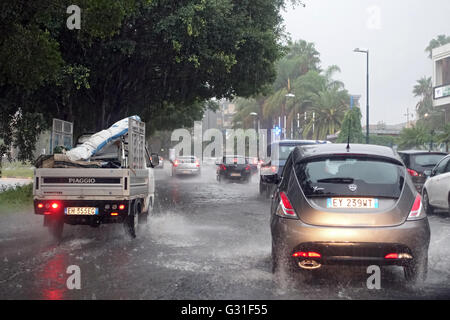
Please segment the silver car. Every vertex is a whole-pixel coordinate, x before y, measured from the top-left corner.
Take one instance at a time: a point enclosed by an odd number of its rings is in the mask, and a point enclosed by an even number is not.
[[[200,162],[198,158],[194,156],[183,156],[175,159],[172,164],[172,176],[183,175],[200,175],[201,173],[201,166]]]
[[[423,209],[421,195],[417,193],[405,166],[397,154],[390,148],[370,145],[351,145],[348,149],[344,144],[297,147],[289,156],[281,176],[274,174],[272,181],[278,186],[273,196],[271,221],[273,270],[277,272],[282,267],[294,268],[308,272],[326,265],[394,265],[403,267],[406,280],[413,282],[425,280],[427,273],[430,230],[425,210]]]

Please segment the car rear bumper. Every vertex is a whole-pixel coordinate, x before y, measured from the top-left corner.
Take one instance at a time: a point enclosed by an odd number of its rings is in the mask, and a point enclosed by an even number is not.
[[[201,169],[199,168],[175,168],[173,172],[177,175],[190,175],[199,174]]]
[[[399,226],[380,228],[343,228],[311,226],[303,223],[299,220],[290,220],[274,216],[271,222],[273,245],[283,249],[286,255],[292,256],[295,252],[316,252],[321,253],[320,264],[356,264],[369,265],[373,264],[380,265],[403,265],[412,259],[385,259],[386,255],[392,253],[401,253],[411,255],[413,259],[424,255],[428,250],[430,239],[430,231],[427,219],[416,221],[408,221]],[[298,258],[292,258],[295,262]]]
[[[34,213],[38,215],[42,215],[46,220],[55,218],[59,219],[63,219],[65,223],[73,225],[94,225],[112,223],[121,223],[128,216],[129,210],[129,201],[124,201],[88,200],[40,200],[34,199]],[[66,208],[70,208],[72,207],[79,207],[83,208],[88,207],[97,209],[97,213],[94,215],[67,215]],[[59,207],[55,210],[48,206],[42,208],[38,208],[38,204],[41,203],[45,205],[57,202]],[[124,205],[123,209],[118,208],[120,204]]]

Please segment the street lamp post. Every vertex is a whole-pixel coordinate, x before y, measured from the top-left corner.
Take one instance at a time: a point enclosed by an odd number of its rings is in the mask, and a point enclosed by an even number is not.
[[[367,75],[366,92],[366,96],[367,100],[366,105],[366,114],[367,112],[366,119],[366,143],[368,144],[370,143],[369,132],[370,131],[369,126],[369,50],[367,49],[363,49],[358,48],[354,49],[354,52],[363,53],[367,54],[366,55],[367,61]]]
[[[259,143],[260,123],[260,119],[258,113],[254,112],[250,113],[250,114],[253,118],[254,116],[254,128],[256,132],[256,137],[257,151],[257,156],[259,161]],[[258,126],[256,126],[256,121],[258,121]]]

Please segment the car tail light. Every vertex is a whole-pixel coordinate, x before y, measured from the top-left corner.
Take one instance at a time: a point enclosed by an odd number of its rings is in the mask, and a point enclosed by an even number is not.
[[[175,160],[173,164],[174,167],[178,167],[179,163],[179,160]]]
[[[248,164],[245,169],[247,171],[249,171],[251,168]]]
[[[407,169],[409,175],[413,177],[418,177],[419,175],[417,172],[411,169]]]
[[[423,209],[422,203],[422,199],[420,194],[417,194],[413,205],[408,217],[408,220],[417,220],[425,218],[426,215]]]
[[[199,160],[197,160],[195,161],[196,167],[200,167],[200,165]]]
[[[399,257],[398,258],[398,253],[390,253],[386,255],[385,258],[386,259],[398,259]]]
[[[40,209],[44,208],[44,205],[41,203],[40,203],[36,206]]]
[[[120,206],[119,204],[119,210],[124,210],[125,209],[125,205],[121,204]]]
[[[409,254],[407,253],[390,253],[385,256],[385,259],[395,260],[400,259],[410,259],[414,258]]]
[[[59,208],[59,204],[55,202],[51,204],[51,208],[54,209],[58,209]]]
[[[278,172],[278,168],[276,166],[272,166],[271,169],[271,170],[273,173],[277,173]]]
[[[222,171],[226,171],[226,166],[222,164],[221,163],[220,168]]]
[[[321,258],[321,254],[316,252],[296,252],[291,256],[298,258],[302,257],[303,258]]]
[[[280,201],[276,214],[281,217],[294,219],[298,219],[298,217],[295,212],[287,196],[284,192],[280,192]]]

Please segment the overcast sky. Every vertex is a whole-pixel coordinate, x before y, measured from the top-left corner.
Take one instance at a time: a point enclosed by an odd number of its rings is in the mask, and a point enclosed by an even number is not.
[[[351,94],[362,94],[361,105],[364,124],[366,113],[366,60],[364,54],[353,53],[353,49],[357,47],[370,49],[370,82],[370,123],[375,124],[381,121],[391,124],[406,122],[406,111],[408,107],[412,113],[418,100],[413,97],[412,91],[416,81],[423,76],[432,76],[432,62],[424,51],[430,40],[441,34],[450,35],[450,0],[304,0],[305,8],[300,6],[293,9],[290,5],[284,14],[286,30],[293,40],[303,39],[316,44],[316,48],[320,52],[323,68],[333,64],[338,65],[343,72],[335,77],[342,80]]]

